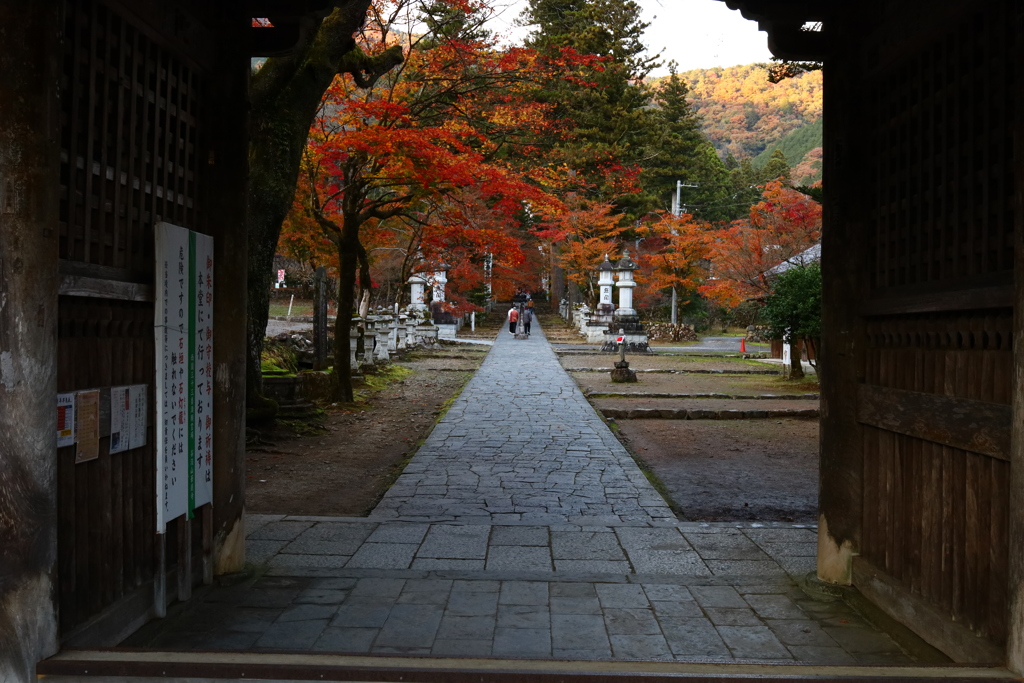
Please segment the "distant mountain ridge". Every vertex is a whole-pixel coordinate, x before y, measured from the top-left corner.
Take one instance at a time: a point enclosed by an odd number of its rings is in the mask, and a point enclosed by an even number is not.
[[[679,75],[688,85],[693,108],[702,117],[704,130],[721,154],[731,154],[738,159],[754,158],[771,144],[780,140],[797,129],[820,119],[822,111],[822,75],[820,71],[807,73],[772,84],[767,79],[768,64],[756,63],[722,68],[700,69],[684,72]]]
[[[691,70],[678,74],[690,89],[689,99],[694,110],[701,118],[703,131],[723,158],[730,154],[738,160],[750,159],[755,166],[763,166],[776,148],[782,150],[794,171],[793,179],[799,183],[809,183],[820,178],[821,148],[822,76],[820,71],[807,73],[773,84],[768,81],[768,65],[763,63]]]

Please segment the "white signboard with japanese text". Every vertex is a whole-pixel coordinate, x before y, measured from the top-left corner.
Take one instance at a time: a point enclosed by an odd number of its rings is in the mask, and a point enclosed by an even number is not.
[[[114,386],[110,391],[110,453],[112,454],[146,446],[146,414],[147,404],[146,385]]]
[[[194,509],[212,501],[212,458],[213,238],[166,223],[156,225],[156,301],[155,332],[158,363],[157,372],[157,532],[163,534],[167,522],[183,515],[192,518]]]

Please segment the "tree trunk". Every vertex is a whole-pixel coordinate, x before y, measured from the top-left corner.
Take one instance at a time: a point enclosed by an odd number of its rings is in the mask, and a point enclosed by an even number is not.
[[[794,336],[791,343],[790,374],[790,379],[804,379],[805,375],[802,364],[801,337]]]
[[[335,400],[351,403],[354,398],[351,378],[352,374],[349,331],[351,326],[354,303],[355,282],[358,269],[357,251],[358,247],[358,225],[352,226],[357,219],[346,216],[339,241],[337,242],[340,266],[339,270],[338,311],[336,319],[334,354]]]
[[[247,416],[251,419],[268,419],[277,414],[277,404],[263,396],[260,362],[268,316],[274,257],[282,224],[291,208],[302,157],[309,131],[324,93],[339,73],[352,73],[360,86],[369,86],[380,75],[402,61],[401,51],[393,49],[374,57],[367,57],[351,37],[364,21],[370,0],[348,0],[322,22],[307,45],[289,56],[268,59],[260,70],[253,74],[250,89],[252,105],[250,145],[248,306]]]

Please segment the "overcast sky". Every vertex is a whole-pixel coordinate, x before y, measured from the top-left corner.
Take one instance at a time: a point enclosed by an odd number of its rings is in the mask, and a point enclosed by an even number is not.
[[[728,9],[724,2],[713,0],[637,0],[644,12],[643,19],[651,24],[646,33],[645,40],[651,54],[661,52],[663,61],[676,60],[680,71],[719,66],[728,66],[768,61],[771,55],[767,48],[767,35],[757,30],[756,23],[744,19],[739,12]],[[513,18],[518,15],[526,2],[515,0],[496,22],[495,28],[501,32],[508,32],[513,41],[521,37],[525,30],[509,26]],[[668,71],[663,67],[652,75],[662,75]]]

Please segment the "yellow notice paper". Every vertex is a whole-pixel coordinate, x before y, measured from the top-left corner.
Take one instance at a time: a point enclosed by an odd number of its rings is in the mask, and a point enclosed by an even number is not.
[[[77,441],[76,464],[84,462],[98,458],[99,446],[99,425],[100,391],[85,391],[76,393],[76,435]]]

